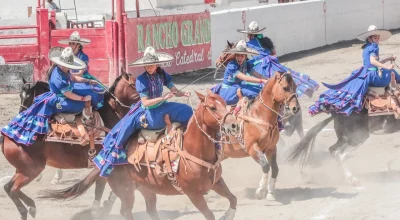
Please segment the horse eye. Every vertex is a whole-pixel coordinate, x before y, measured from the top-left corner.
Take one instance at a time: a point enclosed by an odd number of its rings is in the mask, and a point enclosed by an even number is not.
[[[290,91],[289,87],[284,87],[284,89],[283,87],[284,91],[289,92]]]
[[[211,107],[209,108],[213,111],[214,111],[218,110],[214,107]]]

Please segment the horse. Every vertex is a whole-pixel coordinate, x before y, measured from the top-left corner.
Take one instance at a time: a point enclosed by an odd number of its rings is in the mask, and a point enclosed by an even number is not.
[[[301,111],[298,112],[300,113],[291,116],[282,120],[282,122],[285,128],[283,134],[287,135],[289,137],[293,135],[294,131],[296,131],[300,138],[303,138],[304,136],[303,120]],[[219,70],[224,70],[224,68],[230,61],[234,60],[234,54],[230,54],[224,53],[226,51],[235,47],[236,43],[231,42],[227,41],[227,44],[221,55],[217,58],[216,63],[216,69],[214,77],[215,79]],[[259,78],[262,77],[260,73],[252,72],[256,74],[254,75]],[[265,43],[268,44],[269,46],[269,43]]]
[[[133,220],[132,210],[134,202],[134,195],[135,185],[138,189],[145,188],[150,192],[145,198],[147,211],[153,220],[159,219],[156,207],[156,194],[175,195],[186,194],[191,201],[207,220],[214,220],[215,216],[208,207],[204,197],[207,192],[212,189],[220,195],[228,199],[230,203],[230,207],[225,214],[225,219],[233,219],[236,209],[237,199],[229,190],[221,176],[222,170],[219,153],[224,152],[221,150],[216,151],[216,134],[222,127],[228,135],[229,133],[236,134],[238,127],[235,118],[227,111],[225,102],[219,95],[213,94],[209,89],[205,96],[197,92],[196,93],[201,102],[197,108],[188,123],[187,128],[183,136],[183,153],[179,162],[179,168],[175,174],[174,184],[173,186],[167,176],[162,177],[158,175],[154,169],[137,169],[131,164],[116,166],[107,180],[113,191],[121,200],[121,207],[120,214],[128,220]],[[63,190],[49,191],[43,192],[41,198],[62,199],[75,198],[83,194],[95,180],[99,178],[100,169],[94,169],[85,179],[71,187]],[[127,146],[128,150],[131,144],[136,142],[128,142]],[[180,187],[179,191],[175,188],[176,184]],[[131,140],[135,140],[135,136]]]
[[[2,151],[9,163],[15,167],[16,171],[12,178],[4,187],[7,194],[16,206],[21,216],[21,220],[26,220],[28,213],[34,218],[36,214],[36,207],[35,202],[21,191],[21,188],[27,185],[39,175],[44,169],[46,165],[63,169],[74,169],[87,168],[88,164],[88,149],[79,145],[72,145],[67,143],[51,142],[43,142],[41,137],[31,146],[29,147],[17,144],[6,136],[0,136],[0,142]],[[118,77],[110,88],[105,94],[105,99],[104,106],[98,111],[103,120],[105,127],[112,128],[129,110],[129,105],[136,103],[140,99],[135,87],[135,81],[134,77],[125,73]],[[32,104],[34,97],[49,88],[47,82],[37,82],[32,86],[28,84],[24,84],[21,94],[21,107],[22,109]],[[96,197],[92,209],[92,214],[99,215],[100,201],[106,184],[105,180],[99,179],[96,183]],[[102,145],[96,145],[97,153],[102,149]],[[113,201],[109,200],[109,205],[112,205]]]
[[[241,106],[241,110],[237,113],[237,117],[240,121],[241,131],[240,135],[235,137],[229,135],[230,142],[224,143],[224,158],[241,158],[250,156],[261,166],[263,173],[259,186],[256,191],[256,198],[261,199],[276,200],[275,195],[275,184],[279,169],[277,163],[277,143],[279,139],[278,117],[281,106],[284,105],[284,109],[288,110],[291,115],[295,114],[300,111],[300,107],[296,92],[296,85],[290,73],[276,72],[274,76],[270,78],[258,96],[254,100],[250,107],[241,94],[240,89],[238,91],[239,101],[237,106]],[[268,174],[271,166],[272,170],[271,179],[268,183]]]
[[[294,163],[299,162],[302,168],[309,161],[311,152],[313,151],[315,145],[315,141],[317,134],[332,121],[334,122],[334,128],[337,138],[336,143],[329,147],[329,152],[339,163],[344,173],[345,180],[354,186],[360,186],[361,184],[358,178],[355,177],[347,166],[346,161],[347,157],[367,140],[374,131],[381,129],[386,117],[389,119],[394,116],[368,116],[368,110],[364,108],[358,113],[354,112],[347,116],[333,112],[330,112],[331,116],[312,127],[301,141],[292,147],[287,153],[286,161],[290,163]],[[393,132],[397,131],[397,128],[392,131]],[[393,118],[393,122],[395,123],[395,119]],[[389,168],[390,163],[389,161],[388,168]]]

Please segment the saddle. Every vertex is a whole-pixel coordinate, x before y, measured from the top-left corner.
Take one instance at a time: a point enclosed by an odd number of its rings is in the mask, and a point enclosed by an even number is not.
[[[60,113],[53,116],[53,120],[49,121],[50,128],[48,133],[45,138],[45,141],[52,142],[59,142],[63,143],[76,144],[84,146],[91,146],[88,152],[89,158],[89,167],[93,167],[92,161],[97,153],[95,149],[95,144],[101,144],[106,134],[110,130],[104,127],[104,123],[98,112],[92,110],[89,101],[84,110],[80,113],[76,114],[72,114]]]
[[[388,87],[370,87],[365,99],[364,104],[365,107],[368,111],[368,116],[390,115],[394,115],[396,119],[400,119],[400,87],[396,83],[394,74],[392,72],[391,82]]]
[[[171,123],[167,114],[165,119],[167,127],[160,130],[155,130],[141,129],[135,137],[131,139],[127,146],[128,146],[127,153],[128,162],[133,165],[137,171],[140,171],[142,165],[155,169],[157,175],[162,176],[176,172],[180,157],[184,154],[182,153],[183,147],[183,132],[182,125],[178,123]]]

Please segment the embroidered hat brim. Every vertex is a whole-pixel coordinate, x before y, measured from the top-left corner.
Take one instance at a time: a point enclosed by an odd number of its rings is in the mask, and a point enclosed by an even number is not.
[[[57,65],[59,65],[67,68],[73,70],[79,70],[86,69],[87,67],[86,63],[82,61],[82,60],[75,56],[74,55],[72,60],[65,60],[59,55],[60,56],[50,57],[50,60]]]
[[[241,33],[250,34],[258,34],[262,32],[262,31],[266,29],[266,27],[256,30],[244,29],[237,29],[237,32]]]
[[[251,48],[247,48],[241,47],[243,48],[234,48],[224,52],[224,53],[231,54],[236,54],[253,55],[259,55],[259,52],[258,51]]]
[[[142,66],[155,65],[169,62],[173,60],[174,58],[173,56],[167,53],[160,52],[156,52],[154,55],[148,54],[147,54],[144,56],[129,64],[128,66]]]
[[[91,43],[91,40],[83,38],[78,39],[80,40],[68,39],[64,39],[57,41],[61,44],[67,45],[71,42],[72,43],[78,43],[82,45],[87,45]]]

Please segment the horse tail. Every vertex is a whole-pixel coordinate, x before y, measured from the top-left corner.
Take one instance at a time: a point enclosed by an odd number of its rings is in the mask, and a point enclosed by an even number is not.
[[[59,190],[47,190],[40,192],[41,196],[39,198],[51,199],[60,200],[64,200],[68,199],[71,200],[76,198],[84,194],[93,184],[99,177],[100,171],[99,169],[95,168],[82,180],[74,185],[68,188]]]
[[[319,132],[321,132],[323,128],[327,126],[335,117],[336,116],[332,116],[320,122],[309,130],[306,135],[300,142],[290,149],[289,150],[287,154],[286,161],[289,163],[294,163],[300,159],[300,165],[303,166],[308,162],[310,154],[313,151],[315,143],[316,136],[317,136]]]

